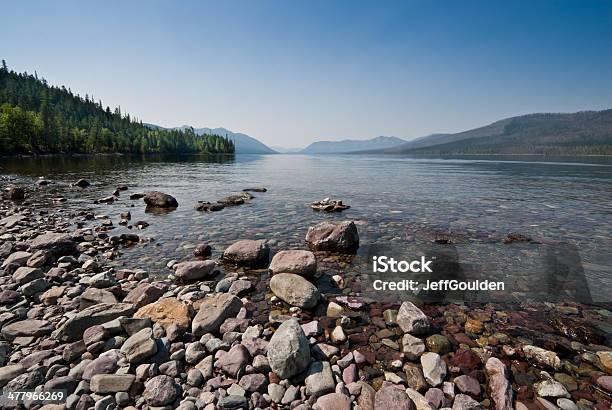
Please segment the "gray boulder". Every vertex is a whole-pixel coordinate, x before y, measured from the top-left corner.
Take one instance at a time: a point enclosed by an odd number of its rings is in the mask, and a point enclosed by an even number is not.
[[[192,322],[192,332],[198,337],[208,333],[214,333],[218,332],[221,325],[226,319],[236,316],[242,307],[242,301],[237,297],[233,295],[224,293],[220,293],[207,298],[202,303],[199,310]]]
[[[289,319],[281,324],[272,337],[269,343],[267,354],[268,361],[273,372],[277,374],[282,379],[286,379],[304,371],[308,367],[310,360],[310,349],[308,341],[299,323],[296,319]]]
[[[333,222],[325,221],[309,228],[306,237],[306,241],[308,245],[312,250],[321,251],[325,251],[351,254],[356,252],[359,246],[359,236],[356,226],[353,221]]]
[[[309,278],[315,275],[317,268],[316,256],[312,252],[304,250],[284,250],[286,251],[281,251],[274,255],[270,264],[269,270],[272,274],[285,273],[292,273]]]
[[[131,316],[134,312],[134,308],[132,304],[119,303],[113,304],[103,303],[86,308],[67,320],[55,333],[54,337],[59,340],[69,342],[81,339],[85,330],[91,326],[105,323],[115,319],[121,316]]]
[[[30,249],[35,251],[40,250],[44,250],[56,256],[67,255],[71,255],[77,253],[77,247],[75,242],[70,235],[63,233],[46,233],[37,236],[30,244]]]
[[[131,336],[126,340],[122,346],[120,351],[126,358],[129,363],[137,363],[141,362],[157,353],[157,346],[155,341],[153,338],[153,332],[151,328],[144,328]]]
[[[157,191],[152,191],[145,194],[144,201],[148,207],[155,208],[174,208],[178,207],[178,203],[176,199],[170,195]]]
[[[265,240],[241,240],[229,246],[223,253],[223,259],[231,263],[238,265],[253,267],[261,267],[267,265],[269,261],[269,248]]]
[[[175,277],[180,280],[184,282],[193,281],[208,278],[214,271],[215,266],[215,262],[211,260],[207,260],[201,261],[197,260],[195,261],[189,261],[178,263],[175,270]]]
[[[270,288],[275,295],[292,306],[297,306],[301,308],[310,309],[317,305],[320,296],[318,289],[309,281],[298,275],[290,273],[282,273],[274,275],[270,281]]]

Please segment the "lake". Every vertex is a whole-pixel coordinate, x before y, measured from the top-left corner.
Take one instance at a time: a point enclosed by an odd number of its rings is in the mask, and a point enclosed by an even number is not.
[[[167,274],[166,263],[172,259],[188,259],[196,243],[209,242],[217,255],[229,244],[239,239],[268,239],[273,250],[304,247],[304,237],[309,226],[324,219],[342,220],[348,219],[357,221],[362,245],[435,240],[442,235],[463,243],[499,241],[509,232],[520,233],[543,242],[572,244],[578,252],[594,301],[608,301],[612,270],[612,159],[598,157],[549,159],[522,157],[411,158],[388,156],[368,156],[238,155],[234,158],[187,157],[139,158],[123,156],[16,158],[2,158],[0,170],[4,178],[32,184],[41,176],[53,181],[50,185],[35,188],[34,203],[39,208],[58,207],[67,211],[92,210],[97,216],[108,215],[117,227],[112,232],[123,232],[126,228],[117,226],[120,212],[131,211],[133,221],[146,220],[151,226],[136,233],[156,240],[146,245],[126,249],[117,265],[146,267],[153,273]],[[244,205],[204,214],[194,209],[198,201],[213,201],[250,187],[266,187],[268,192],[254,194],[255,198]],[[161,214],[146,213],[142,200],[129,200],[129,193],[159,190],[175,196],[180,205],[175,211]],[[342,213],[326,214],[311,211],[309,203],[327,197],[341,199],[352,207]],[[129,186],[114,204],[94,204],[94,200],[110,195],[119,184]],[[83,190],[70,186],[79,178],[87,178],[93,185]],[[49,198],[66,197],[67,202],[53,203]]]

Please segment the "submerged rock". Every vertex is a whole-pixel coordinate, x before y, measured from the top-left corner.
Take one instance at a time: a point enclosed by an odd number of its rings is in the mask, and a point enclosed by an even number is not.
[[[323,200],[311,203],[311,208],[316,211],[331,212],[340,212],[350,208],[350,206],[345,204],[340,200],[332,200],[328,198],[323,199]]]
[[[359,237],[356,226],[353,221],[345,221],[337,223],[325,221],[309,228],[306,237],[306,241],[312,250],[354,254],[359,246]]]
[[[174,208],[178,207],[178,203],[176,199],[170,195],[157,191],[152,191],[145,194],[144,201],[148,207],[157,208]]]
[[[430,323],[428,317],[417,307],[411,302],[407,301],[402,303],[398,311],[396,321],[399,326],[404,332],[417,335],[427,333],[430,327]]]
[[[509,379],[509,374],[507,368],[499,359],[492,357],[487,360],[485,368],[489,378],[489,382],[490,394],[497,410],[513,410],[513,394],[511,385]]]

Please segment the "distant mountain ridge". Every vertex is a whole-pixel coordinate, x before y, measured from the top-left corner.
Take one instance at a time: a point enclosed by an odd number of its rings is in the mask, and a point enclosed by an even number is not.
[[[236,133],[224,128],[209,128],[205,127],[201,128],[194,128],[184,124],[183,126],[171,128],[174,129],[178,129],[183,130],[187,128],[193,128],[196,135],[202,135],[207,134],[218,135],[224,137],[229,137],[234,142],[236,154],[276,154],[277,152],[253,137],[243,133]],[[157,125],[151,124],[146,124],[151,127],[164,128]]]
[[[381,136],[366,140],[357,140],[347,139],[340,141],[317,141],[298,152],[304,154],[323,154],[346,153],[368,150],[383,149],[395,147],[406,143],[406,140],[391,136]]]
[[[364,150],[358,153],[391,154],[423,154],[438,155],[461,154],[535,154],[558,155],[612,155],[612,109],[598,111],[584,111],[573,113],[537,113],[503,119],[482,127],[458,133],[448,134],[436,134],[415,139],[394,147],[371,150]]]

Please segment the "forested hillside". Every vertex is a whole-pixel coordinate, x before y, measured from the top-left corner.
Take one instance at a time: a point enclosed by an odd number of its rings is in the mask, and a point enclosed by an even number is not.
[[[51,153],[234,153],[234,143],[225,137],[213,135],[196,135],[192,129],[177,130],[151,129],[129,115],[121,112],[120,108],[111,109],[87,94],[82,97],[63,86],[51,86],[36,74],[18,73],[9,69],[3,59],[0,71],[0,154]]]

